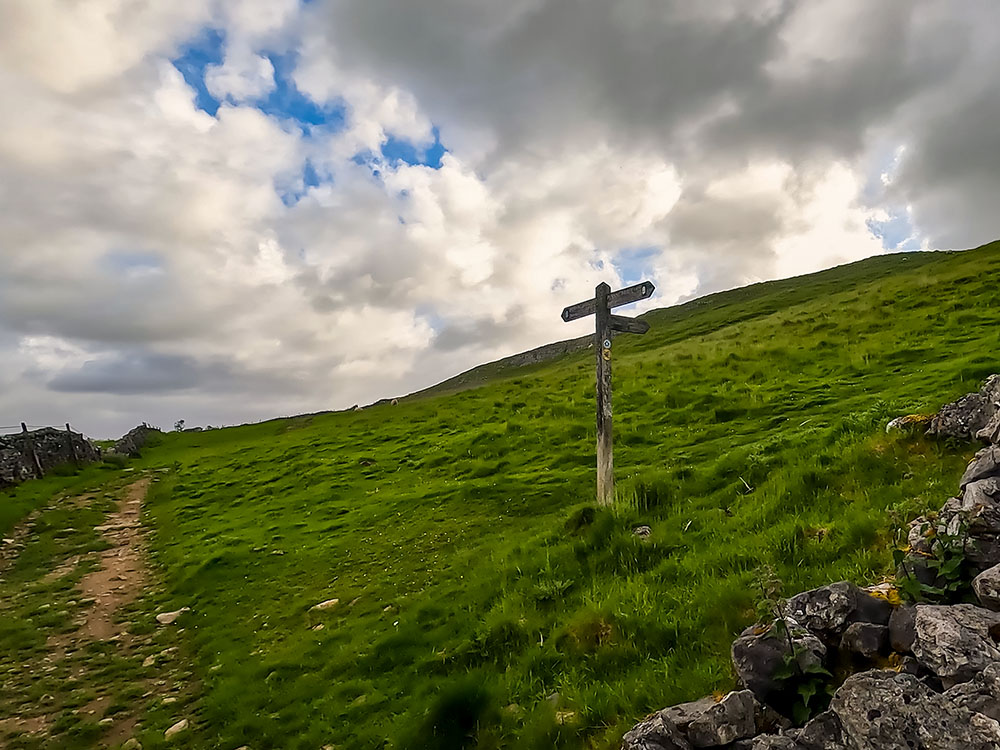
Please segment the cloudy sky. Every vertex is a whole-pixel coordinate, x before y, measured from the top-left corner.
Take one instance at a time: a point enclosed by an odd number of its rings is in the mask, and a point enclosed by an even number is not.
[[[137,422],[227,424],[361,403],[421,388],[480,362],[587,331],[590,322],[561,323],[560,308],[590,295],[595,284],[655,280],[654,307],[762,279],[788,276],[898,249],[971,247],[999,237],[996,203],[1000,190],[1000,6],[993,0],[711,0],[75,0],[0,0],[0,425],[72,423],[95,436],[116,436]]]

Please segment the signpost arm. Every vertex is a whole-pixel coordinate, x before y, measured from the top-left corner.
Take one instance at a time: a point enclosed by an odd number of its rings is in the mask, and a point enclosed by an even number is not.
[[[595,340],[596,360],[596,383],[597,469],[597,500],[601,506],[611,506],[614,498],[612,400],[611,369],[611,317],[608,303],[609,285],[601,282],[595,289],[596,316],[596,336]]]

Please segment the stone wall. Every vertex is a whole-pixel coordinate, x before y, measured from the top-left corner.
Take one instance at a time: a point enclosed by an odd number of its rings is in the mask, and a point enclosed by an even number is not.
[[[161,434],[160,430],[145,423],[143,423],[132,429],[116,442],[112,450],[114,453],[131,457],[140,457],[142,448],[147,444],[151,436]]]
[[[0,437],[0,487],[10,486],[49,472],[57,466],[74,463],[90,463],[100,460],[100,450],[81,434],[50,428],[42,429]]]

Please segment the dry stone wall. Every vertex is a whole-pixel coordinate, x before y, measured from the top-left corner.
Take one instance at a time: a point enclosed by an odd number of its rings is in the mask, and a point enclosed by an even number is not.
[[[142,449],[147,443],[152,435],[156,435],[161,434],[161,430],[144,423],[132,429],[116,442],[112,449],[114,453],[124,455],[131,457],[140,457]]]
[[[84,464],[100,460],[100,450],[81,434],[52,428],[42,429],[0,437],[0,487],[10,486],[47,473],[58,466],[71,463]]]
[[[930,423],[928,434],[955,439],[980,439],[988,444],[976,454],[959,483],[959,494],[946,502],[939,513],[914,521],[909,534],[909,549],[897,552],[898,569],[894,581],[863,588],[845,580],[802,593],[777,604],[774,619],[746,629],[732,645],[732,661],[743,687],[718,699],[709,698],[663,709],[637,724],[623,739],[622,750],[691,750],[695,748],[724,748],[728,750],[1000,750],[1000,376],[993,375],[980,390],[942,408]]]

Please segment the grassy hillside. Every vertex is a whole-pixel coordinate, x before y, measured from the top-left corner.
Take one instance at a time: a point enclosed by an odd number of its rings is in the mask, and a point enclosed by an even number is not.
[[[894,529],[907,518],[941,504],[974,449],[884,434],[884,423],[897,414],[932,411],[1000,369],[996,321],[1000,311],[1000,243],[964,253],[892,255],[796,279],[747,287],[649,314],[650,334],[616,339],[614,368],[618,504],[610,511],[593,508],[593,355],[583,351],[515,372],[502,368],[478,388],[350,413],[319,415],[216,431],[168,435],[136,468],[165,468],[147,506],[154,557],[163,585],[150,593],[149,607],[191,607],[183,633],[198,690],[187,748],[315,748],[616,747],[623,730],[647,711],[733,685],[727,644],[755,616],[757,569],[772,565],[789,593],[836,579],[875,581],[887,571]],[[145,748],[161,747],[163,727],[152,720],[140,736]],[[653,529],[647,542],[631,534],[640,523]],[[335,597],[340,603],[320,612],[310,607]]]

